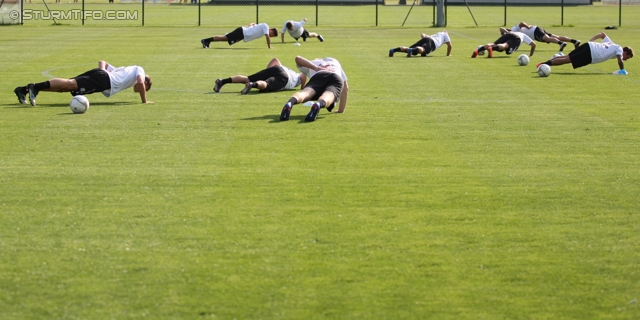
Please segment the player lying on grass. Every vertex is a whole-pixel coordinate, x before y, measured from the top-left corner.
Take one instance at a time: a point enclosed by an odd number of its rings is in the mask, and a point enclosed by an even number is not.
[[[324,39],[321,35],[313,32],[310,32],[303,27],[307,20],[305,17],[302,21],[298,22],[291,20],[286,21],[284,25],[281,34],[281,39],[283,44],[284,42],[285,32],[288,32],[297,42],[299,38],[302,38],[305,43],[307,38],[318,38],[319,41],[323,43]]]
[[[246,85],[240,93],[247,94],[253,88],[259,89],[261,93],[278,91],[292,89],[300,85],[304,88],[307,78],[303,73],[299,74],[292,70],[282,65],[277,58],[273,58],[268,64],[266,69],[257,72],[249,76],[239,75],[224,79],[216,79],[213,90],[217,93],[225,84],[232,83],[241,83]]]
[[[109,97],[123,90],[133,86],[134,92],[138,92],[143,103],[154,103],[147,100],[146,92],[150,89],[152,84],[151,80],[142,67],[135,66],[120,67],[116,68],[102,60],[98,62],[99,67],[88,71],[75,77],[69,79],[57,78],[38,83],[30,83],[23,87],[19,87],[15,88],[14,92],[17,96],[20,104],[26,104],[26,97],[28,94],[31,106],[36,106],[36,98],[40,91],[61,92],[70,92],[73,96],[90,94],[100,92],[107,97]]]
[[[265,35],[268,48],[271,48],[271,44],[270,37],[277,37],[278,32],[276,28],[271,28],[265,23],[256,24],[252,23],[245,27],[238,27],[233,31],[222,36],[218,35],[200,40],[203,48],[209,48],[209,43],[217,41],[227,41],[230,46],[242,40],[248,42],[259,38]]]
[[[524,42],[528,44],[531,48],[529,57],[533,55],[536,48],[536,44],[530,37],[523,33],[510,31],[504,28],[500,28],[502,36],[495,41],[495,42],[480,46],[473,52],[471,58],[484,54],[485,49],[488,53],[488,58],[492,58],[493,54],[493,51],[505,52],[509,55],[518,50],[519,46]]]
[[[560,56],[542,63],[537,64],[537,68],[542,64],[546,64],[550,66],[556,66],[571,63],[574,69],[582,67],[591,64],[596,64],[611,59],[617,58],[619,70],[613,73],[625,75],[628,74],[624,67],[624,62],[634,56],[634,50],[627,46],[623,47],[614,43],[603,31],[590,39],[588,43],[580,46],[565,56]],[[602,39],[602,42],[594,42],[598,39]]]
[[[393,57],[395,52],[406,52],[408,57],[419,54],[423,57],[436,50],[442,46],[443,44],[447,44],[447,56],[450,56],[452,48],[451,40],[446,30],[445,31],[439,32],[433,35],[421,34],[421,39],[409,47],[405,47],[403,46],[391,49],[390,49],[389,53],[389,57]]]
[[[309,78],[309,82],[302,90],[295,93],[284,106],[281,113],[280,120],[283,121],[289,120],[292,107],[296,104],[305,102],[311,100],[318,100],[312,106],[310,111],[306,116],[305,121],[315,121],[320,109],[326,107],[330,113],[338,100],[340,104],[337,113],[343,113],[346,107],[348,95],[348,89],[347,77],[338,60],[328,57],[323,59],[319,58],[310,61],[298,55],[295,59],[297,67]]]
[[[568,41],[569,42],[573,43],[576,48],[580,46],[580,40],[573,39],[569,37],[563,36],[559,36],[550,33],[541,27],[533,25],[529,25],[525,22],[521,22],[510,29],[512,31],[517,32],[521,32],[525,34],[533,40],[548,43],[555,43],[560,46],[559,50],[561,53],[566,46]]]

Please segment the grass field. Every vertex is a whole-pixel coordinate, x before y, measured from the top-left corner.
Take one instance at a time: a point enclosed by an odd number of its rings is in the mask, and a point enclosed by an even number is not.
[[[555,67],[549,78],[538,78],[534,65],[555,53],[557,46],[541,44],[528,67],[518,67],[515,56],[469,59],[474,47],[498,38],[497,28],[448,28],[454,45],[452,57],[445,57],[444,47],[428,58],[387,57],[388,48],[412,44],[426,28],[314,28],[327,39],[293,46],[290,38],[268,50],[263,39],[231,46],[219,42],[206,51],[198,44],[202,37],[231,31],[227,28],[16,26],[1,28],[0,97],[0,319],[12,319],[544,319],[639,319],[640,290],[640,169],[640,58],[627,61],[628,77],[610,75],[618,67],[614,60],[574,70],[569,66]],[[331,56],[340,60],[349,78],[350,96],[346,114],[321,113],[314,123],[303,122],[309,107],[295,106],[289,122],[278,122],[280,110],[292,92],[240,96],[241,85],[226,85],[220,94],[211,93],[215,78],[254,73],[275,56],[292,68],[296,54],[310,58]],[[40,93],[37,108],[18,104],[12,92],[17,85],[75,75],[97,66],[101,58],[115,65],[139,64],[152,76],[151,105],[142,105],[131,89],[108,98],[90,94],[91,108],[86,114],[73,115],[69,108],[70,94]],[[609,33],[616,42],[640,49],[640,29],[623,28]],[[586,41],[601,28],[555,28],[549,30]]]

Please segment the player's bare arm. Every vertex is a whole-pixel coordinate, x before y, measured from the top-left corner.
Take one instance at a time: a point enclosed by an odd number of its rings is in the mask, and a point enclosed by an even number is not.
[[[530,50],[530,55],[529,55],[530,57],[533,56],[536,48],[536,43],[534,42],[533,41],[530,45],[531,49]]]
[[[618,55],[617,57],[619,68],[620,70],[624,70],[624,61],[622,55]]]
[[[596,40],[599,39],[604,39],[606,36],[607,35],[603,32],[599,32],[601,33],[597,34],[588,41],[591,42]]]
[[[107,70],[110,65],[105,61],[104,60],[100,60],[98,64],[99,68],[105,70]]]
[[[152,102],[147,100],[146,92],[151,88],[146,86],[145,78],[141,75],[138,75],[136,79],[136,83],[134,86],[134,92],[138,92],[140,95],[142,102],[146,104],[148,103],[150,104],[154,102]]]
[[[304,73],[300,73],[301,89],[305,89],[304,88],[306,84],[308,79],[306,75]]]
[[[340,95],[340,101],[339,108],[337,112],[338,113],[344,113],[346,108],[348,97],[348,90],[349,92],[348,82],[344,80],[344,84]]]
[[[447,46],[447,56],[450,56],[451,54],[452,49],[452,45],[451,42],[446,42]]]

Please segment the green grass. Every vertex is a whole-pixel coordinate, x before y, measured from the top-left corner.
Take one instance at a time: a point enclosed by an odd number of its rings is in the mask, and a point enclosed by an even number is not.
[[[640,205],[640,118],[638,111],[640,72],[636,58],[627,61],[628,77],[611,76],[617,65],[611,61],[575,70],[568,66],[554,67],[550,78],[538,78],[534,64],[549,58],[558,47],[541,44],[528,67],[518,67],[515,56],[469,59],[474,46],[497,39],[496,28],[449,28],[454,46],[453,57],[445,57],[444,47],[427,58],[386,57],[389,47],[412,44],[425,29],[353,28],[316,28],[327,42],[310,41],[297,48],[290,41],[267,49],[263,39],[235,45],[213,44],[210,50],[199,49],[199,38],[231,30],[215,28],[57,26],[53,27],[5,27],[1,41],[0,198],[0,319],[172,319],[315,319],[326,318],[347,319],[515,319],[639,319]],[[275,56],[292,68],[294,56],[339,58],[349,78],[350,96],[346,114],[322,113],[314,124],[302,121],[309,108],[296,105],[290,122],[278,122],[279,112],[292,92],[240,96],[241,85],[226,85],[220,94],[210,93],[215,78],[256,72]],[[15,86],[56,77],[71,77],[96,66],[100,58],[117,65],[140,64],[153,78],[152,105],[142,105],[131,89],[113,96],[89,95],[92,105],[87,114],[73,115],[68,107],[70,94],[40,93],[37,108],[18,105],[12,91]],[[609,33],[619,43],[640,49],[638,30],[625,28]],[[599,28],[548,28],[552,31],[587,41]]]

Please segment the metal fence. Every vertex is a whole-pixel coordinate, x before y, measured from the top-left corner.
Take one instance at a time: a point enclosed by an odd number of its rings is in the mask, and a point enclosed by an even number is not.
[[[590,0],[147,0],[143,2],[139,0],[26,0],[22,3],[16,0],[3,0],[9,5],[0,5],[0,23],[17,23],[27,25],[47,25],[54,24],[116,26],[196,26],[235,27],[253,22],[265,22],[280,29],[285,20],[308,18],[307,26],[331,27],[336,26],[362,27],[435,26],[438,1],[443,1],[445,26],[454,27],[481,26],[504,26],[523,21],[534,21],[538,25],[559,26],[640,26],[640,0],[607,0],[597,2]]]

